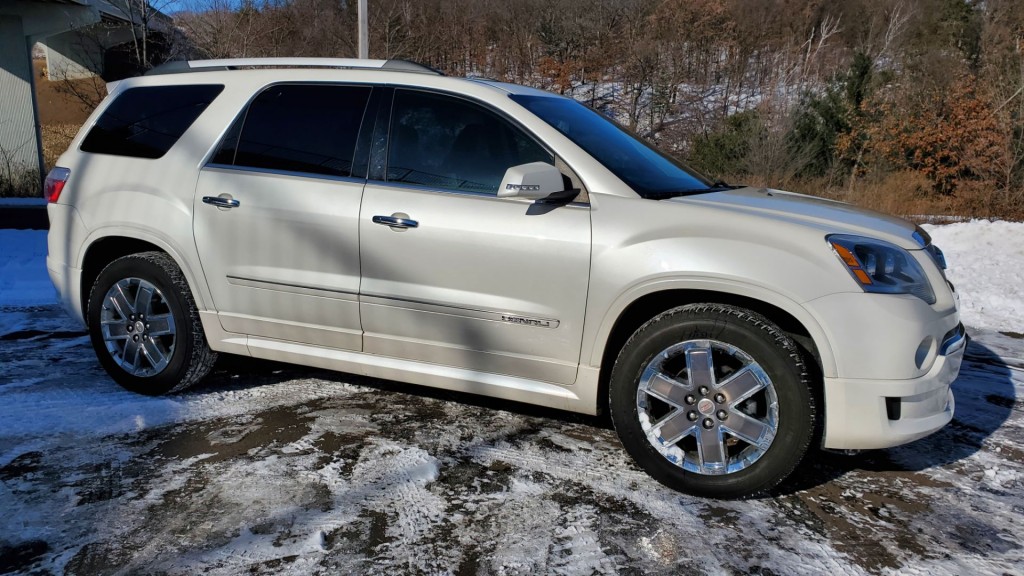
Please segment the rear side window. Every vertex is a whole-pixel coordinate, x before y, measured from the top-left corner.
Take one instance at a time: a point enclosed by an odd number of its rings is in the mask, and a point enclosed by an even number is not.
[[[360,126],[370,93],[372,88],[359,86],[315,85],[278,85],[265,89],[250,105],[239,130],[237,125],[231,129],[213,159],[215,163],[257,168],[347,177],[351,175],[354,154]]]
[[[223,90],[224,85],[177,85],[173,86],[141,87],[127,89],[108,106],[84,139],[80,150],[87,152],[153,159],[162,157],[177,141],[205,109]]]

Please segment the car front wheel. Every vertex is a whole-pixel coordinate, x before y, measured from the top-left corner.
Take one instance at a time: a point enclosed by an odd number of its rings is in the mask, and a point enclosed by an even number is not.
[[[747,497],[765,493],[787,477],[802,459],[814,433],[816,406],[808,371],[799,348],[781,329],[759,314],[738,307],[714,304],[694,304],[665,311],[639,328],[625,344],[613,368],[610,385],[610,406],[613,423],[628,453],[653,477],[670,488],[697,495],[724,498]]]

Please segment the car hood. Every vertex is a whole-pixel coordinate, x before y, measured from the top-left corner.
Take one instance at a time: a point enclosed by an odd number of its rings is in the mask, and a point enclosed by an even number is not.
[[[922,247],[913,237],[917,226],[905,220],[841,202],[783,191],[748,187],[739,189],[673,198],[667,201],[685,204],[692,204],[760,215],[769,218],[807,225],[821,230],[827,234],[832,233],[854,234],[888,241],[906,249],[918,249]]]

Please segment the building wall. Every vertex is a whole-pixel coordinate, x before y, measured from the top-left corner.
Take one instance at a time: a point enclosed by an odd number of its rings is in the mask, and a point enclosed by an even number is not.
[[[10,178],[23,171],[32,170],[39,172],[41,163],[37,117],[34,98],[30,49],[22,21],[18,16],[0,15],[0,177]]]
[[[48,79],[53,80],[68,80],[79,79],[102,74],[104,46],[100,44],[101,38],[96,34],[90,34],[89,29],[99,27],[95,25],[85,29],[71,31],[51,36],[45,39]]]

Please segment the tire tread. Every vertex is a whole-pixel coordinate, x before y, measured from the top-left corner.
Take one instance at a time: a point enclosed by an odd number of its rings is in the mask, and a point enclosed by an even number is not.
[[[89,302],[93,302],[99,285],[99,280],[105,276],[105,272],[112,266],[119,265],[131,260],[140,260],[158,268],[167,276],[173,288],[185,304],[183,312],[188,324],[187,337],[191,340],[187,348],[191,353],[191,357],[186,359],[186,371],[173,386],[161,393],[164,394],[176,394],[186,390],[200,381],[211,371],[219,355],[209,348],[203,329],[200,316],[187,280],[177,264],[167,253],[156,251],[150,251],[126,255],[111,262],[101,271],[90,291]],[[186,336],[182,331],[178,331],[179,338]]]
[[[674,322],[676,317],[698,315],[722,315],[734,319],[759,331],[788,357],[799,376],[799,385],[806,387],[810,392],[809,410],[812,430],[816,430],[818,421],[817,404],[813,387],[812,374],[805,354],[793,339],[767,318],[755,312],[732,305],[713,303],[694,303],[670,309],[658,314],[646,322],[631,335],[622,347],[623,351],[630,350],[647,337],[648,333],[667,322]],[[745,499],[761,497],[769,494],[794,472],[800,463],[800,459],[795,459],[784,474],[778,474],[773,481],[762,485],[738,495],[724,494],[719,497]],[[613,366],[611,380],[614,384],[617,374],[624,370],[625,354],[620,352]],[[806,454],[814,437],[814,433],[806,435],[801,445],[793,447],[801,454]],[[609,408],[615,411],[615,403],[611,396],[615,393],[614,385],[609,387]]]

